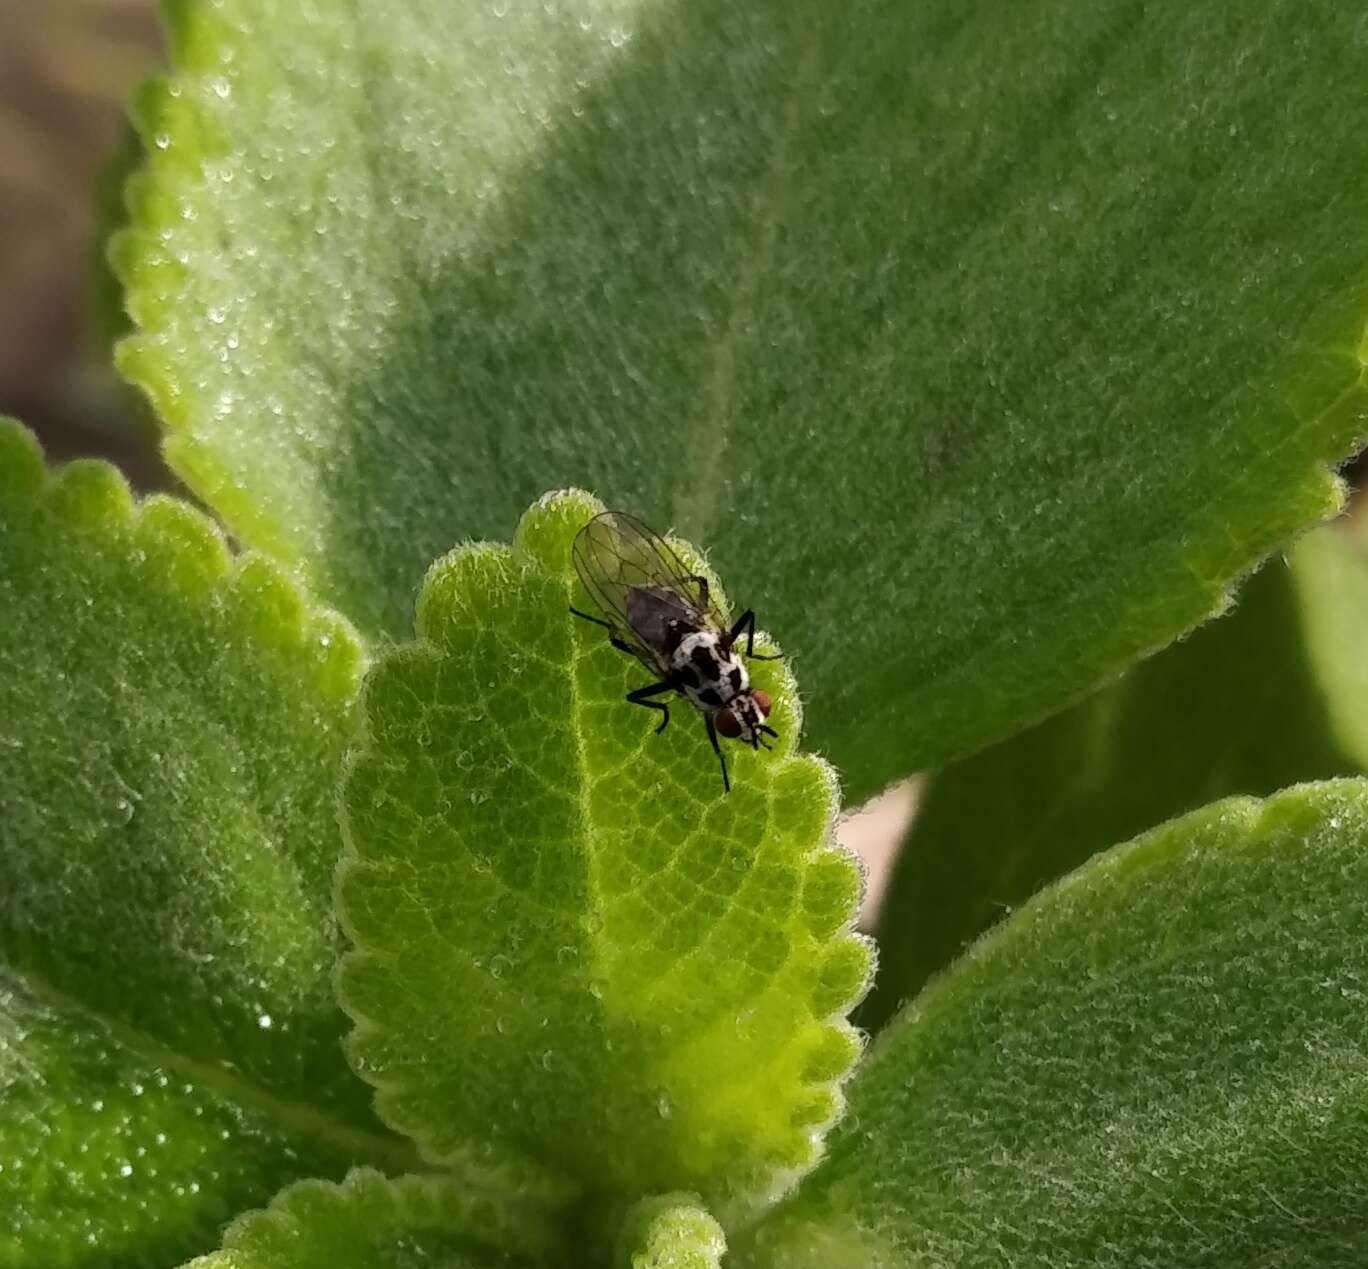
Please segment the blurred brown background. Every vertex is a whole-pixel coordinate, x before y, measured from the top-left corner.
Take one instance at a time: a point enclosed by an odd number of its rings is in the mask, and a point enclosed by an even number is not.
[[[92,281],[96,264],[95,209],[101,176],[125,124],[127,98],[133,86],[158,66],[162,40],[153,0],[0,0],[0,298],[0,413],[12,414],[38,431],[53,458],[96,453],[118,461],[139,484],[160,483],[150,432],[136,399],[114,378],[93,311]]]

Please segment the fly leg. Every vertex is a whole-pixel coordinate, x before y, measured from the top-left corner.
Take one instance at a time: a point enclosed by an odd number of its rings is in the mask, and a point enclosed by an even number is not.
[[[719,759],[724,786],[724,793],[730,793],[730,785],[725,757],[720,747],[712,715],[705,715],[705,722],[708,736],[712,746]]]
[[[628,702],[661,711],[663,719],[655,729],[656,734],[662,732],[669,723],[669,707],[666,703],[650,699],[665,692],[674,690],[673,685],[665,680],[630,692],[625,696]]]
[[[707,578],[701,575],[693,575],[692,579],[697,585],[699,592],[700,602],[700,606],[704,611],[708,610],[710,599],[709,583]]]
[[[569,610],[572,614],[582,619],[607,629],[610,633],[610,643],[615,649],[633,656],[637,655],[635,650],[617,636],[611,623],[578,610],[572,606]]]
[[[744,630],[746,637],[746,650],[745,654],[748,659],[761,660],[782,659],[782,654],[756,654],[753,650],[753,644],[755,628],[755,615],[753,610],[747,609],[733,625],[728,636],[729,643],[734,643]]]

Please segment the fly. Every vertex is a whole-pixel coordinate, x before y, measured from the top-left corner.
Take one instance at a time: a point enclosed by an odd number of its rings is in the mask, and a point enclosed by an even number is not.
[[[707,578],[691,572],[660,536],[631,514],[607,510],[590,521],[576,536],[571,555],[582,583],[604,615],[600,619],[571,607],[572,614],[608,629],[611,646],[640,660],[658,680],[626,694],[629,702],[662,712],[657,734],[669,724],[669,705],[658,698],[672,691],[686,698],[703,716],[711,744],[720,761],[725,792],[730,792],[730,780],[718,736],[742,740],[754,749],[771,747],[764,738],[779,735],[765,723],[773,704],[767,692],[750,686],[748,671],[736,646],[744,633],[746,659],[771,660],[780,658],[753,653],[755,614],[749,608],[731,625],[710,595]]]

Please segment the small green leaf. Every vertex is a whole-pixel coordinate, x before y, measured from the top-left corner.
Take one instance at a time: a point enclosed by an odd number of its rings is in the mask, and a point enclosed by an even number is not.
[[[344,786],[350,849],[337,885],[344,924],[359,948],[342,963],[340,999],[359,1025],[349,1046],[358,1070],[376,1086],[379,1113],[441,1161],[474,1140],[536,1160],[586,1188],[631,1199],[687,1186],[724,1202],[761,1193],[813,1160],[820,1131],[839,1109],[835,1085],[853,1062],[858,1041],[841,1016],[865,986],[869,951],[847,928],[860,890],[855,862],[834,844],[835,778],[820,760],[795,754],[800,712],[792,679],[780,662],[754,662],[755,681],[773,695],[776,753],[729,745],[734,791],[726,796],[701,723],[681,701],[666,733],[652,735],[655,719],[622,698],[646,680],[643,666],[611,649],[603,631],[571,616],[569,604],[587,605],[569,561],[570,540],[599,507],[583,494],[547,498],[524,517],[513,549],[479,544],[458,549],[431,569],[418,605],[418,642],[395,649],[370,672],[365,693],[366,740]]]
[[[880,965],[875,990],[859,1009],[859,1024],[875,1029],[981,933],[1041,888],[1098,851],[1215,799],[1236,794],[1265,795],[1299,781],[1359,773],[1368,767],[1368,745],[1341,744],[1354,728],[1367,743],[1363,632],[1368,629],[1368,567],[1336,526],[1306,536],[1293,553],[1294,567],[1273,560],[1242,590],[1236,611],[1144,664],[1081,704],[934,777],[901,851],[879,915]],[[1335,680],[1335,666],[1358,678],[1357,691]],[[1355,575],[1364,601],[1356,606],[1344,587]]]
[[[353,633],[335,617],[310,609],[276,567],[254,555],[234,560],[203,515],[167,497],[135,504],[121,478],[107,465],[79,461],[51,480],[30,433],[0,420],[0,791],[0,859],[6,900],[0,906],[0,963],[60,1016],[58,1026],[110,1034],[109,1092],[98,1093],[99,1060],[73,1077],[87,1103],[126,1101],[128,1070],[156,1069],[187,1096],[175,1114],[187,1115],[208,1094],[235,1106],[247,1134],[275,1125],[273,1173],[244,1140],[242,1170],[222,1168],[223,1192],[201,1177],[200,1232],[212,1231],[238,1201],[263,1202],[282,1182],[318,1169],[338,1175],[349,1161],[411,1164],[413,1152],[374,1119],[367,1089],[351,1074],[339,1047],[346,1023],[331,994],[330,973],[340,943],[331,906],[331,873],[341,846],[334,813],[335,784],[353,731],[361,658]],[[72,1189],[54,1186],[44,1220],[88,1221],[98,1249],[102,1220],[120,1230],[128,1187],[112,1186],[103,1212],[89,1202],[81,1159],[61,1163]],[[0,1172],[0,1210],[28,1192],[22,1177]],[[189,1230],[195,1204],[179,1195],[166,1208],[174,1229]],[[68,1133],[101,1131],[69,1111]],[[155,1117],[134,1133],[151,1154]],[[0,1163],[12,1126],[0,1119]]]
[[[718,1269],[727,1244],[720,1225],[699,1203],[694,1195],[673,1194],[643,1199],[630,1213],[619,1244],[618,1263],[621,1269]]]
[[[1368,1059],[1363,1044],[1368,973],[1368,781],[1346,780],[1298,787],[1268,800],[1235,799],[1193,813],[1097,859],[1039,896],[987,937],[886,1029],[849,1089],[849,1108],[818,1171],[746,1243],[737,1265],[770,1269],[858,1269],[1088,1266],[1092,1269],[1170,1269],[1174,1266],[1355,1266],[1368,1258]]]
[[[578,483],[710,546],[738,593],[802,656],[812,739],[845,773],[851,798],[1004,736],[1068,702],[1219,609],[1232,579],[1340,497],[1323,464],[1349,453],[1365,431],[1362,278],[1368,270],[1368,123],[1360,14],[1341,0],[974,5],[898,0],[698,0],[684,5],[631,0],[365,0],[323,7],[275,0],[228,0],[176,7],[172,81],[143,96],[137,113],[151,162],[129,191],[133,226],[116,253],[139,334],[120,359],[165,420],[170,462],[243,540],[294,564],[365,630],[403,638],[421,569],[450,542],[500,532],[540,489]]]
[[[435,1264],[445,1269],[532,1269],[543,1262],[538,1255],[550,1245],[545,1215],[529,1205],[511,1209],[446,1177],[406,1177],[390,1180],[369,1169],[356,1169],[340,1185],[311,1180],[296,1183],[273,1200],[267,1209],[240,1217],[228,1228],[221,1251],[195,1260],[186,1269],[396,1269],[427,1269]]]

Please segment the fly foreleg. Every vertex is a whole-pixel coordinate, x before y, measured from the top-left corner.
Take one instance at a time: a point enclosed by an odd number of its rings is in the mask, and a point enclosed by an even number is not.
[[[753,645],[755,629],[755,615],[753,610],[747,609],[733,625],[728,636],[728,644],[734,644],[744,630],[746,637],[746,649],[745,654],[748,659],[761,660],[783,659],[781,654],[756,654],[753,650]]]
[[[707,733],[712,746],[719,759],[724,786],[724,793],[730,793],[730,784],[725,757],[720,746],[712,715],[705,715],[705,721]]]
[[[656,734],[662,732],[668,724],[670,716],[668,703],[650,699],[665,692],[674,690],[673,685],[665,680],[630,692],[625,696],[628,702],[660,711],[663,715],[662,721],[655,729]]]

